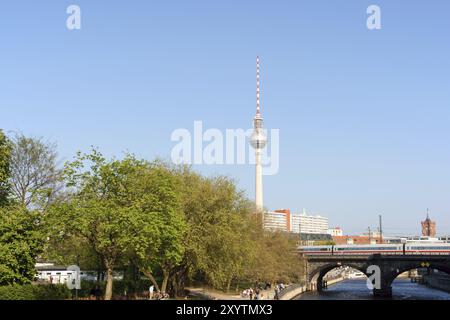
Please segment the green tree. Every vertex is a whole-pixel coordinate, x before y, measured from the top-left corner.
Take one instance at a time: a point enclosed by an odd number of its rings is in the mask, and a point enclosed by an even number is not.
[[[176,293],[181,291],[188,280],[199,278],[218,288],[228,289],[233,279],[239,278],[250,264],[253,256],[253,244],[250,240],[251,229],[251,206],[242,192],[238,191],[233,180],[225,177],[204,177],[187,167],[180,167],[175,170],[181,181],[179,185],[180,189],[183,209],[188,226],[184,242],[185,251],[182,262],[174,271],[172,287]]]
[[[182,217],[177,209],[177,200],[169,174],[129,155],[122,160],[107,160],[96,150],[89,154],[79,154],[74,161],[66,165],[65,172],[68,187],[73,189],[73,194],[66,200],[52,206],[49,219],[54,241],[61,239],[83,239],[98,257],[105,268],[107,281],[105,299],[109,300],[112,296],[113,272],[119,265],[124,263],[132,256],[142,269],[151,274],[156,264],[164,271],[176,264],[183,248],[175,241],[183,236]]]
[[[22,134],[17,134],[13,137],[11,145],[10,174],[11,196],[15,201],[24,206],[31,208],[45,208],[56,196],[61,175],[56,163],[57,156],[56,145],[45,141],[41,138],[27,137]]]
[[[136,176],[135,167],[139,163],[130,157],[122,161],[114,160],[108,161],[98,152],[94,150],[91,154],[78,154],[77,159],[66,165],[66,171],[69,187],[75,188],[75,192],[69,201],[61,203],[52,209],[54,225],[61,227],[61,231],[56,233],[72,239],[79,237],[83,238],[101,260],[106,269],[106,277],[107,283],[105,293],[105,300],[110,300],[112,296],[114,270],[124,256],[139,226],[138,216],[134,204],[130,202],[128,198],[127,187],[130,181]]]
[[[35,273],[35,265],[36,259],[43,249],[44,236],[40,226],[40,221],[41,215],[35,212],[31,212],[22,207],[8,207],[0,209],[0,285],[25,284],[33,280]]]
[[[179,196],[177,188],[177,184],[180,182],[175,175],[171,172],[169,167],[161,162],[157,161],[149,165],[149,166],[135,181],[133,188],[136,196],[134,200],[144,214],[140,234],[141,239],[132,243],[133,256],[135,264],[139,267],[140,271],[149,278],[158,290],[166,292],[170,276],[173,269],[178,266],[182,259],[184,250],[184,237],[186,229],[186,225],[179,201]],[[156,281],[154,272],[160,271],[162,275],[162,282],[160,287]]]
[[[184,242],[185,250],[182,262],[175,271],[172,285],[175,291],[181,291],[187,282],[191,280],[199,280],[207,283],[218,289],[229,290],[232,283],[249,282],[296,282],[302,279],[302,262],[296,252],[296,238],[287,233],[276,233],[263,230],[260,218],[254,214],[253,205],[246,197],[244,193],[238,190],[234,181],[226,177],[204,177],[187,167],[179,167],[174,170],[181,180],[180,186],[183,209],[188,226]]]
[[[137,267],[159,290],[177,295],[190,280],[200,280],[220,289],[229,290],[232,284],[244,281],[290,282],[300,279],[302,265],[296,253],[295,239],[286,234],[263,231],[259,218],[253,214],[253,205],[237,187],[234,181],[226,177],[205,177],[185,166],[175,166],[159,161],[150,163],[128,155],[122,160],[107,160],[96,150],[89,154],[78,154],[76,159],[65,166],[65,176],[70,195],[51,206],[46,219],[50,237],[47,256],[69,263],[80,260],[84,265],[106,269],[107,281],[105,300],[112,297],[113,271],[120,267],[131,265]]]
[[[64,229],[63,225],[58,226],[58,222],[52,222],[49,216],[57,217],[58,215],[49,214],[44,220],[46,225],[45,230],[49,236],[46,242],[43,254],[41,255],[42,259],[53,262],[59,265],[71,265],[76,264],[83,270],[96,270],[99,281],[101,277],[100,276],[105,269],[102,260],[101,260],[85,238],[68,232],[66,233],[60,231]],[[50,210],[54,210],[55,206]]]
[[[247,228],[252,225],[248,223],[248,217],[231,212],[227,214],[229,219],[226,223],[222,223],[211,226],[211,230],[215,232],[206,237],[206,251],[210,259],[205,259],[203,270],[210,284],[217,288],[223,289],[229,292],[232,281],[239,281],[247,274],[246,270],[252,266],[252,262],[255,257],[255,243],[251,237],[253,230]]]
[[[270,283],[283,282],[283,283],[298,282],[302,280],[303,272],[303,263],[296,250],[297,240],[288,233],[282,232],[273,232],[265,230],[260,230],[257,234],[259,240],[255,242],[257,253],[256,257],[250,269],[252,271],[246,276],[254,281],[262,281]]]
[[[5,206],[7,202],[10,189],[9,181],[10,171],[11,146],[10,142],[4,134],[0,128],[0,207]]]

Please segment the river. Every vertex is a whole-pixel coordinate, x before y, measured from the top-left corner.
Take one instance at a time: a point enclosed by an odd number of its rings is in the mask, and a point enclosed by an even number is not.
[[[379,298],[374,298],[371,291],[366,287],[366,279],[354,279],[352,280],[346,280],[331,286],[326,290],[322,292],[307,292],[297,297],[295,300],[364,300],[381,299]],[[415,283],[411,283],[409,279],[397,279],[392,284],[393,296],[388,300],[450,300],[450,294],[439,290],[434,289]]]

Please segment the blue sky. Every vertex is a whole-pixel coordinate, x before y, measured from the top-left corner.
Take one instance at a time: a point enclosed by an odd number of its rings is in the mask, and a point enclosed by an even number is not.
[[[428,207],[440,233],[450,233],[450,99],[449,56],[450,4],[447,0],[417,1],[356,0],[260,1],[97,1],[74,0],[32,1],[16,0],[0,3],[0,127],[6,131],[19,130],[26,134],[45,137],[57,142],[61,160],[69,160],[77,150],[87,151],[90,145],[98,146],[108,156],[119,156],[127,150],[149,159],[159,156],[168,158],[174,143],[170,141],[171,132],[178,128],[192,129],[194,120],[202,120],[205,128],[250,128],[255,104],[255,56],[260,54],[262,61],[263,114],[266,128],[280,128],[280,172],[264,179],[265,203],[268,208],[289,208],[295,212],[305,208],[308,212],[329,216],[331,225],[341,226],[347,234],[365,232],[368,226],[376,227],[379,213],[383,214],[386,233],[417,233]],[[253,197],[254,169],[250,166],[196,166],[206,174],[226,174],[234,177],[249,196]],[[82,12],[82,29],[74,32],[66,29],[66,7],[71,4],[80,5]],[[370,31],[366,28],[366,9],[371,4],[379,4],[382,14],[382,30]]]

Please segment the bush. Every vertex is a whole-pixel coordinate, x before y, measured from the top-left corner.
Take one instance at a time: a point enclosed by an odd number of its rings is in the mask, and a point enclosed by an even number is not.
[[[28,285],[0,286],[0,300],[59,300],[70,299],[72,295],[70,291],[66,285]]]
[[[149,280],[141,280],[137,281],[127,280],[121,280],[119,281],[114,281],[113,288],[113,294],[118,296],[123,295],[125,291],[129,294],[140,293],[145,292],[143,291],[148,291],[151,284]]]
[[[128,295],[139,294],[143,292],[148,290],[151,284],[149,280],[145,279],[139,280],[113,280],[113,296],[118,297],[123,296],[126,290]],[[101,292],[101,297],[103,298],[106,286],[106,282],[104,281],[99,282],[82,280],[81,283],[81,290],[78,290],[78,297],[82,298],[86,298],[90,296],[93,289],[98,285]]]

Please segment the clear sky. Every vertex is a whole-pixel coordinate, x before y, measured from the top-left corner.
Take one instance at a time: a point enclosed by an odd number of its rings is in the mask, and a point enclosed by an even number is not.
[[[87,151],[90,145],[98,146],[108,156],[119,156],[127,150],[149,159],[158,156],[168,158],[174,144],[170,139],[171,132],[178,128],[193,129],[194,120],[202,120],[205,128],[249,128],[254,114],[255,98],[255,55],[262,58],[263,113],[266,128],[280,128],[280,172],[264,178],[265,204],[269,209],[284,208],[328,216],[332,225],[341,226],[345,233],[363,233],[369,226],[376,227],[379,213],[383,214],[386,233],[417,233],[428,207],[440,233],[450,233],[450,40],[450,4],[449,0],[413,1],[400,0],[216,1],[141,1],[61,0],[33,1],[16,0],[0,3],[0,127],[6,131],[19,130],[26,134],[45,137],[57,143],[61,160],[68,160],[79,150]],[[233,176],[250,197],[254,196],[254,168],[247,166],[195,166],[205,174],[219,173]],[[82,13],[82,30],[69,31],[66,27],[66,8],[71,4],[80,5]],[[382,13],[382,29],[370,31],[366,26],[366,9],[371,4],[379,5]]]

